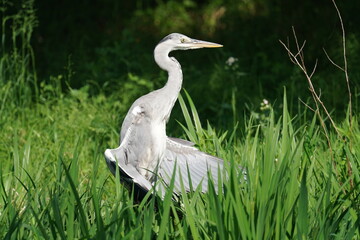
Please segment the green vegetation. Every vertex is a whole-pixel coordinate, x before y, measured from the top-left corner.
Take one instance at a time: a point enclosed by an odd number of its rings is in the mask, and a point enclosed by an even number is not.
[[[148,200],[134,205],[132,197],[110,173],[106,166],[103,154],[104,149],[117,146],[121,121],[129,106],[136,97],[163,84],[166,78],[164,73],[135,74],[130,71],[116,79],[116,74],[110,71],[107,81],[100,84],[89,81],[76,88],[70,83],[74,77],[73,65],[69,59],[65,73],[52,75],[46,80],[38,76],[35,62],[36,56],[30,43],[34,27],[38,24],[32,1],[24,1],[19,11],[7,12],[8,1],[2,1],[2,34],[0,65],[0,236],[4,239],[223,239],[360,239],[360,129],[356,110],[351,115],[345,108],[337,110],[336,131],[320,107],[318,115],[302,104],[295,108],[287,105],[297,99],[296,92],[298,85],[282,90],[284,99],[273,105],[264,100],[260,108],[251,107],[242,120],[240,112],[244,111],[237,99],[243,97],[240,91],[225,90],[228,97],[219,102],[227,105],[220,109],[224,126],[231,126],[225,131],[208,123],[204,126],[199,117],[208,107],[195,107],[206,86],[196,85],[192,90],[200,91],[191,99],[186,91],[176,107],[178,112],[170,122],[169,134],[184,137],[196,143],[200,149],[225,159],[229,175],[224,181],[224,190],[217,195],[212,187],[206,195],[197,191],[182,195],[180,203],[172,202],[169,190],[163,201],[149,195]],[[243,76],[238,62],[226,68],[216,63],[210,81],[215,84],[213,90],[219,91],[221,79],[225,78],[235,83]],[[107,57],[122,49],[122,44],[104,49],[100,54],[103,66],[112,66]],[[201,75],[203,70],[196,70],[184,62],[184,73],[190,75],[184,80]],[[235,171],[239,165],[247,168],[246,182]],[[302,75],[295,69],[292,77],[298,82]],[[150,56],[145,70],[154,68]],[[319,78],[327,76],[327,81],[334,81],[329,75],[320,74]],[[126,54],[134,48],[128,45],[126,51],[118,54]],[[302,79],[302,88],[307,89],[306,81]],[[354,108],[359,97],[354,93]],[[173,8],[168,4],[159,4],[164,7]],[[100,74],[95,67],[93,74]],[[336,84],[346,85],[345,81]]]

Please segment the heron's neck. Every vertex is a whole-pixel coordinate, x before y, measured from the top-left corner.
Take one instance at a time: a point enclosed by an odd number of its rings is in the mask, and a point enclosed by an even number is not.
[[[156,62],[159,66],[159,67],[168,72],[168,80],[166,84],[162,89],[162,90],[166,92],[168,96],[172,98],[174,102],[175,102],[181,89],[183,77],[182,73],[181,66],[178,61],[174,58],[168,56],[170,49],[165,46],[159,45],[155,48],[154,55],[154,57]]]

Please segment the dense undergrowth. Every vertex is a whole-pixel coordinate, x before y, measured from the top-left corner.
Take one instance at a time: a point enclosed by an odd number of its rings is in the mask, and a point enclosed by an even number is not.
[[[265,101],[260,111],[249,114],[243,125],[239,125],[234,117],[232,128],[225,132],[217,130],[209,124],[205,127],[201,124],[195,105],[188,95],[180,99],[180,108],[184,119],[179,119],[183,126],[174,124],[185,137],[196,143],[200,149],[225,159],[229,175],[224,181],[224,188],[217,196],[212,188],[206,195],[197,191],[183,195],[179,203],[171,201],[170,190],[163,201],[149,195],[148,201],[134,204],[127,190],[123,188],[117,178],[112,177],[106,166],[103,154],[104,149],[118,145],[120,123],[136,92],[120,94],[114,90],[112,94],[101,92],[95,95],[90,94],[92,85],[86,85],[78,90],[62,86],[63,76],[51,77],[47,84],[38,80],[34,67],[34,57],[29,42],[34,20],[32,11],[16,14],[20,28],[14,28],[11,37],[17,41],[5,51],[2,47],[0,68],[0,238],[9,239],[167,239],[360,239],[360,178],[358,170],[360,166],[360,132],[357,114],[353,116],[351,124],[348,116],[336,123],[338,132],[328,126],[327,138],[317,116],[305,106],[297,115],[289,115],[285,90],[276,116],[272,105]],[[134,76],[128,76],[134,85],[150,90],[155,87]],[[234,170],[239,164],[247,169],[246,183]],[[234,102],[229,104],[234,116],[240,111]],[[6,21],[16,21],[10,17]]]

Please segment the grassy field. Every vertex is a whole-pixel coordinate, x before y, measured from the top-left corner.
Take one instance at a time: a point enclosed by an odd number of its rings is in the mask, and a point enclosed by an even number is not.
[[[11,44],[2,43],[0,68],[0,237],[6,239],[240,239],[360,239],[360,178],[358,170],[360,166],[360,132],[357,115],[353,115],[351,123],[349,115],[336,124],[338,132],[329,123],[329,119],[320,117],[305,107],[295,115],[289,115],[285,90],[282,102],[277,104],[283,110],[275,116],[272,105],[264,102],[259,112],[249,113],[243,125],[238,125],[236,119],[239,106],[232,104],[234,123],[232,128],[225,132],[217,130],[209,124],[202,126],[195,106],[197,101],[183,92],[180,107],[184,117],[177,126],[177,131],[169,128],[169,132],[183,132],[183,137],[195,142],[200,149],[225,159],[229,176],[224,182],[224,190],[217,195],[212,187],[207,195],[196,191],[182,196],[179,202],[171,202],[171,190],[166,195],[164,201],[149,195],[147,200],[135,205],[129,194],[107,168],[103,155],[104,149],[118,146],[120,124],[135,92],[130,96],[119,86],[114,87],[112,94],[105,93],[91,94],[91,85],[85,85],[78,90],[62,85],[64,79],[71,76],[53,76],[47,83],[38,79],[34,69],[35,58],[30,45],[31,32],[35,21],[30,13],[10,34],[16,41]],[[235,169],[239,164],[247,169],[247,182],[237,175]],[[132,77],[130,81],[138,82],[143,80]],[[320,125],[321,121],[325,121],[325,129]]]

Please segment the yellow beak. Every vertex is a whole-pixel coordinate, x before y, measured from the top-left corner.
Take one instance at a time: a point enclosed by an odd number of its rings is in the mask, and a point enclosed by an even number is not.
[[[193,39],[191,43],[192,47],[199,48],[214,48],[223,47],[223,45],[215,43],[199,40]]]

